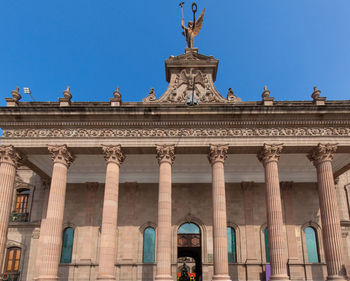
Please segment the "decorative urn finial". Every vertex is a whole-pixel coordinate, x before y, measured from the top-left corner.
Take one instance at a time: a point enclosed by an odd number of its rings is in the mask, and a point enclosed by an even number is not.
[[[113,94],[115,101],[121,101],[121,94],[119,90],[119,87],[116,87],[116,89],[113,93]]]
[[[241,102],[241,99],[237,96],[234,94],[234,92],[232,88],[229,88],[228,91],[227,96],[227,100],[231,103]]]
[[[111,106],[115,107],[117,106],[118,108],[121,104],[121,94],[119,90],[119,87],[117,86],[115,91],[113,93],[113,98],[110,98],[110,102]]]
[[[262,94],[262,98],[264,99],[270,97],[270,92],[267,88],[267,86],[264,86],[264,90]]]
[[[316,86],[314,86],[313,89],[314,90],[311,96],[312,97],[314,101],[318,99],[320,97],[321,91],[319,89],[318,90]]]
[[[11,92],[12,96],[14,101],[17,102],[22,98],[19,92],[19,87],[15,87],[17,88]]]
[[[314,104],[319,106],[320,105],[325,105],[325,103],[326,97],[320,97],[321,91],[315,86],[314,85],[313,90],[314,90],[311,96],[313,100],[313,102]]]
[[[262,94],[262,102],[264,106],[273,106],[274,98],[272,97],[270,97],[270,90],[268,90],[267,86],[264,86],[264,90]]]
[[[156,96],[155,93],[154,88],[151,88],[148,94],[148,95],[141,101],[145,103],[149,102],[152,102],[156,100]]]
[[[65,91],[64,89],[63,95],[65,96],[63,97],[70,101],[72,97],[72,95],[70,91],[70,87],[68,85]]]
[[[70,91],[70,87],[68,85],[66,89],[66,90],[63,91],[63,96],[64,96],[63,98],[59,98],[59,103],[61,107],[71,106],[69,105],[71,105],[71,101],[72,95]]]

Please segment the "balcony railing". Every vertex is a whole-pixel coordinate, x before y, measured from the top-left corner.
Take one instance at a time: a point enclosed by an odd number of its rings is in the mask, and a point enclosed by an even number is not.
[[[10,221],[13,222],[28,222],[29,214],[30,213],[19,213],[13,212],[12,214],[11,212]]]

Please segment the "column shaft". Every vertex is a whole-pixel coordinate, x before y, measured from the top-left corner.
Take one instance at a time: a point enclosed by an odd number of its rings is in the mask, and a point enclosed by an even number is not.
[[[119,165],[110,161],[107,165],[103,210],[101,233],[100,247],[99,260],[99,271],[98,280],[115,280],[114,276],[115,264],[116,237],[117,229],[118,201],[119,177]]]
[[[125,157],[121,151],[121,146],[101,146],[105,154],[105,158],[107,162],[106,175],[104,198],[101,234],[99,259],[98,280],[115,280],[114,274],[115,268],[116,239],[117,229],[118,203],[119,179],[119,174],[120,164],[124,161]]]
[[[53,169],[47,215],[45,222],[41,228],[41,234],[44,238],[39,240],[43,243],[43,247],[41,249],[41,264],[39,270],[39,275],[38,280],[58,280],[58,266],[60,261],[62,241],[62,236],[63,220],[65,200],[66,191],[67,169],[66,165],[59,163],[55,163]]]
[[[270,258],[271,268],[271,279],[277,280],[284,279],[288,279],[287,272],[287,260],[285,251],[285,247],[286,243],[283,228],[282,208],[278,172],[277,162],[271,161],[265,164],[265,173],[266,195],[267,217],[268,232],[269,242]]]
[[[39,242],[39,246],[41,257],[38,257],[40,260],[39,272],[37,280],[43,281],[58,280],[58,267],[60,262],[62,243],[63,220],[65,203],[67,176],[68,167],[73,160],[73,156],[69,152],[67,146],[58,146],[48,147],[54,161],[51,184],[47,212],[45,221],[41,226]]]
[[[0,267],[2,264],[2,260],[5,252],[5,248],[7,239],[8,226],[11,210],[11,206],[13,195],[13,191],[16,172],[16,168],[14,165],[4,162],[0,166]]]
[[[172,186],[172,164],[174,160],[174,146],[158,146],[157,148],[159,167],[159,183],[158,206],[158,219],[157,242],[157,254],[156,275],[155,280],[172,280],[171,273],[171,242],[172,234],[171,236],[172,200],[171,192]]]
[[[212,166],[212,186],[213,208],[213,230],[214,264],[214,271],[213,280],[230,280],[228,273],[228,260],[227,237],[227,227],[226,206],[225,187],[224,166],[224,162],[228,148],[228,146],[223,146],[210,146],[209,160]]]
[[[156,279],[159,280],[164,277],[168,278],[171,277],[171,164],[167,162],[163,162],[160,164],[159,183],[159,188],[158,211],[158,225],[157,256],[157,275]]]
[[[317,172],[318,190],[322,224],[323,236],[323,240],[328,273],[327,280],[345,280],[344,274],[345,275],[343,259],[343,250],[340,223],[337,203],[336,192],[334,185],[334,181],[331,161],[333,158],[333,153],[337,150],[337,145],[325,144],[320,144],[307,156],[314,163]]]
[[[2,145],[0,148],[0,268],[2,268],[3,260],[5,253],[6,243],[7,239],[8,227],[9,219],[11,211],[11,205],[13,196],[13,192],[17,166],[18,162],[21,158],[17,152],[15,151],[13,146],[8,146]]]
[[[317,172],[319,196],[321,216],[323,231],[324,247],[327,265],[327,268],[329,277],[342,275],[343,264],[342,259],[343,254],[342,251],[342,242],[339,215],[337,206],[336,193],[334,185],[332,167],[330,161],[325,161],[317,164]]]
[[[270,280],[285,280],[289,279],[287,272],[287,268],[286,241],[283,229],[283,224],[282,209],[280,189],[278,170],[278,160],[283,147],[282,145],[272,145],[264,144],[263,148],[257,156],[264,166],[266,193],[266,199],[267,221],[270,258],[271,273]]]
[[[222,162],[216,162],[212,167],[212,186],[213,208],[213,231],[214,239],[213,237],[214,255],[214,272],[215,280],[220,276],[228,277],[228,260],[227,237],[227,229],[226,206],[225,190],[224,173],[224,167]]]

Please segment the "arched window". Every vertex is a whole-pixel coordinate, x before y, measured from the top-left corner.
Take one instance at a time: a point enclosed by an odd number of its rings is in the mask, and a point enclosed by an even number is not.
[[[265,248],[265,250],[266,262],[269,263],[270,261],[269,246],[268,230],[267,226],[264,231]]]
[[[72,227],[68,227],[64,229],[63,236],[62,250],[61,257],[61,263],[71,263],[72,259],[72,255],[74,236],[74,230]]]
[[[228,261],[229,263],[233,263],[237,262],[236,245],[236,235],[235,230],[231,227],[227,227],[227,239],[228,257]]]
[[[21,248],[17,247],[12,247],[8,249],[6,257],[5,269],[5,273],[11,274],[15,274],[19,272],[20,261],[21,255]]]
[[[178,234],[200,234],[200,229],[196,224],[192,223],[185,223],[181,225],[178,230]]]
[[[146,263],[154,263],[155,261],[155,232],[154,228],[150,227],[148,227],[144,230],[143,239],[143,262]]]
[[[307,227],[304,229],[305,235],[306,245],[308,261],[310,263],[318,263],[320,262],[319,255],[318,243],[315,229],[312,227]]]

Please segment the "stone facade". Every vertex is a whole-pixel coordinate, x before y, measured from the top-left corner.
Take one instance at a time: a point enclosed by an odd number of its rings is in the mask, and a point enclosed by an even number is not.
[[[71,102],[70,88],[64,91],[64,98],[55,103],[39,102],[21,102],[19,96],[0,109],[0,126],[4,131],[0,148],[0,271],[15,274],[18,280],[116,280],[121,281],[176,280],[181,262],[178,258],[187,256],[199,280],[340,280],[346,280],[350,270],[350,159],[350,101],[326,101],[313,93],[313,101],[275,101],[265,87],[262,101],[244,102],[230,90],[227,98],[222,97],[214,85],[218,63],[216,59],[199,54],[197,49],[187,49],[183,55],[166,60],[166,76],[170,86],[158,100],[153,89],[141,103],[123,102],[118,88],[110,102]],[[200,232],[187,250],[179,246],[178,230],[184,223],[193,223],[199,227]],[[145,230],[150,227],[155,230],[154,261],[144,261]],[[70,262],[62,261],[65,238],[62,233],[68,227],[74,230]],[[310,227],[314,230],[317,261],[310,259],[311,252],[305,232]],[[15,273],[8,271],[11,249],[20,249],[21,253]],[[233,244],[228,244],[227,226],[235,233],[235,259],[227,255]],[[20,195],[26,198],[26,212],[24,218],[18,215]]]
[[[115,280],[153,280],[156,273],[155,265],[142,263],[142,231],[146,225],[154,225],[157,219],[158,184],[125,183],[120,185],[118,223],[116,240],[118,247],[116,254]],[[69,184],[67,188],[64,222],[64,226],[73,226],[75,230],[72,263],[68,265],[62,263],[59,267],[60,280],[96,280],[98,269],[99,246],[104,192],[104,184],[98,184],[93,191],[88,190],[88,184]],[[250,280],[261,280],[264,274],[265,256],[265,247],[262,230],[266,225],[266,209],[264,183],[253,183],[250,187],[251,194],[254,198],[252,203],[253,215],[251,229],[246,224],[244,206],[245,202],[244,191],[239,183],[226,184],[227,223],[237,229],[237,263],[229,263],[229,272],[231,280]],[[293,224],[294,232],[287,234],[287,228],[291,225],[285,225],[285,232],[286,238],[291,235],[295,242],[294,248],[295,252],[289,259],[289,267],[291,279],[296,280],[324,280],[327,272],[323,247],[320,242],[320,254],[321,262],[317,264],[311,264],[306,261],[305,243],[302,229],[308,225],[316,226],[322,238],[318,195],[315,183],[293,183],[292,192],[288,198],[291,202],[290,210],[293,214]],[[213,252],[211,196],[211,184],[174,184],[172,195],[172,241],[172,275],[175,280],[176,262],[176,245],[175,241],[177,228],[188,219],[198,224],[204,236],[202,241],[203,261],[203,280],[211,280],[213,273]],[[28,170],[19,170],[21,174],[25,172],[30,177],[24,178],[30,182],[36,182],[35,194],[30,223],[10,223],[8,235],[7,246],[16,245],[23,247],[24,251],[21,264],[21,280],[33,280],[40,227],[40,220],[42,207],[45,203],[44,190],[37,175],[30,176]],[[348,269],[350,241],[349,234],[350,226],[342,223],[342,230],[346,265]],[[248,260],[248,247],[254,242],[254,260]],[[94,203],[92,208],[86,203],[89,199],[89,192],[94,193]],[[282,197],[284,212],[284,222],[286,219],[286,197]],[[337,192],[345,192],[345,186],[337,184]],[[347,172],[340,180],[350,176]],[[197,195],[193,197],[187,195],[192,193]]]

